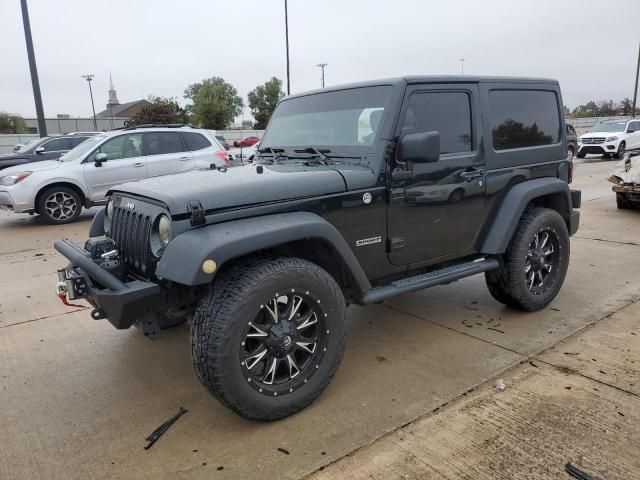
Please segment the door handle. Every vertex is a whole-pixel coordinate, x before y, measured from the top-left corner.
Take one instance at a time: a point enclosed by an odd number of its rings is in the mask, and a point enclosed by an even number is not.
[[[190,159],[190,157],[186,156],[184,157],[180,157],[179,160],[182,161],[186,161]]]
[[[136,163],[132,165],[134,166],[133,167],[137,168],[145,166],[144,165],[144,163]]]

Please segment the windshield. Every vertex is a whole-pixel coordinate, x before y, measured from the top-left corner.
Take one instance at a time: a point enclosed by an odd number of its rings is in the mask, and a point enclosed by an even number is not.
[[[377,136],[383,113],[391,98],[393,86],[376,86],[343,90],[316,94],[284,100],[275,110],[260,144],[261,149],[272,147],[322,147],[335,146],[364,147],[373,145]]]
[[[59,160],[64,162],[73,161],[81,158],[85,154],[94,148],[108,136],[104,135],[97,135],[86,140],[65,154],[60,157]]]
[[[601,122],[594,126],[590,132],[621,132],[625,131],[626,122]]]
[[[32,147],[36,144],[44,140],[46,140],[42,138],[37,138],[29,140],[26,144],[25,144],[15,150],[15,152],[24,152]]]

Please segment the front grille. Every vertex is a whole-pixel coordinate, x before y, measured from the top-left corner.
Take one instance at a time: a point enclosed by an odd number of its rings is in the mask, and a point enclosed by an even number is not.
[[[583,144],[601,144],[605,142],[605,137],[596,137],[594,138],[583,138],[582,141]]]
[[[120,254],[122,261],[139,272],[146,273],[152,261],[150,247],[151,221],[150,217],[141,213],[134,212],[129,209],[118,206],[114,206],[109,235],[113,239]]]

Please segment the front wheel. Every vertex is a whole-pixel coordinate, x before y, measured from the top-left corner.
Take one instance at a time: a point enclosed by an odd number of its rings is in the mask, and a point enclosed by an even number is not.
[[[535,207],[527,209],[521,218],[507,250],[499,259],[500,265],[497,269],[487,272],[485,276],[489,291],[495,299],[509,306],[528,311],[534,311],[543,308],[553,300],[561,288],[568,269],[570,249],[568,229],[564,220],[557,211],[546,208]]]
[[[618,209],[628,209],[632,207],[632,206],[623,193],[616,192],[616,204]]]
[[[256,259],[232,268],[215,281],[209,293],[201,301],[193,318],[191,330],[192,362],[201,383],[226,406],[244,418],[265,421],[281,419],[303,409],[317,398],[332,379],[343,353],[346,333],[345,301],[339,286],[327,272],[315,264],[299,258]]]
[[[77,192],[70,188],[62,186],[54,187],[45,190],[39,197],[36,207],[37,212],[50,224],[65,224],[75,221],[81,213],[82,206],[80,197]]]
[[[582,153],[578,153],[577,152],[576,157],[581,159],[585,158],[586,154]]]
[[[623,140],[623,142],[621,142],[616,153],[615,152],[614,157],[615,159],[619,159],[623,158],[626,150],[626,144]]]

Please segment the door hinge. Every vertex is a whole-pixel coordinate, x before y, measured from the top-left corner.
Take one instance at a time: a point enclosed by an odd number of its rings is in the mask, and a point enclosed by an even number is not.
[[[195,200],[189,202],[188,209],[191,214],[190,224],[195,227],[196,226],[200,226],[206,224],[206,217],[205,212],[200,202]]]
[[[405,238],[403,237],[394,237],[387,240],[387,251],[390,252],[394,252],[399,250],[405,247]]]

